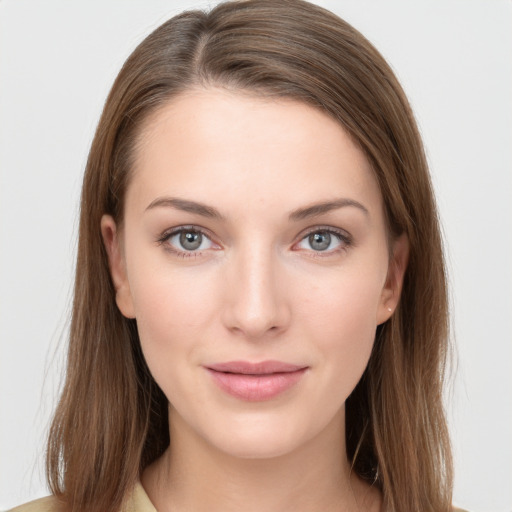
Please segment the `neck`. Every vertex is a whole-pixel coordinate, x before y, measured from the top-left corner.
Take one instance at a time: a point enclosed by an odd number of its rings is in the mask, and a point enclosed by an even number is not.
[[[346,458],[344,428],[344,416],[341,412],[321,434],[290,453],[269,458],[242,458],[233,456],[217,449],[191,430],[180,417],[171,416],[171,446],[156,462],[146,469],[142,477],[142,482],[151,500],[159,512],[193,510],[198,512],[261,511],[274,512],[353,511],[380,510],[380,495],[375,489],[371,489],[350,471],[350,466]]]

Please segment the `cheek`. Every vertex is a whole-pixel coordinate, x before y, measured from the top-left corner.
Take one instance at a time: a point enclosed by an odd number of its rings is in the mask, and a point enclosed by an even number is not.
[[[148,365],[156,380],[165,388],[164,380],[179,374],[185,360],[193,363],[195,351],[201,344],[201,340],[206,336],[207,327],[215,316],[214,311],[215,304],[213,299],[216,295],[213,289],[212,280],[196,275],[202,271],[197,267],[188,272],[182,269],[178,271],[165,262],[152,265],[142,264],[133,261],[133,268],[138,270],[129,277],[141,346]]]
[[[333,331],[333,333],[355,332],[369,328],[374,331],[376,327],[376,315],[381,298],[383,277],[378,273],[341,272],[337,273],[333,273],[311,282],[297,291],[301,296],[297,303],[301,309],[300,316],[323,330]]]
[[[159,336],[180,330],[190,335],[202,326],[210,315],[209,311],[212,306],[211,293],[206,287],[194,287],[192,282],[179,276],[166,276],[165,279],[155,278],[146,280],[133,290],[135,313],[139,327],[159,335]]]
[[[297,317],[302,318],[301,329],[307,333],[307,337],[315,341],[322,364],[330,370],[325,377],[336,381],[336,390],[343,388],[345,399],[356,385],[366,366],[373,346],[377,324],[376,319],[381,290],[379,275],[363,276],[356,274],[342,275],[327,280],[321,285],[310,286],[306,293],[302,293],[302,306]]]

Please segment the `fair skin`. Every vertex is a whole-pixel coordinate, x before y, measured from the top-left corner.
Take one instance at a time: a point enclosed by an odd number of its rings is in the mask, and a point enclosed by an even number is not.
[[[142,349],[151,373],[169,400],[170,448],[142,474],[142,483],[158,511],[330,511],[381,510],[381,494],[352,474],[345,453],[345,402],[364,371],[372,350],[376,326],[388,320],[398,302],[407,256],[407,241],[403,236],[389,244],[379,187],[367,160],[339,124],[320,111],[293,100],[272,100],[219,89],[198,89],[182,94],[160,109],[142,126],[132,177],[127,190],[122,230],[110,216],[104,216],[101,225],[120,311],[128,318],[136,318]],[[277,375],[268,369],[269,361],[291,367]],[[227,373],[219,365],[237,362]],[[237,368],[241,360],[250,370]]]

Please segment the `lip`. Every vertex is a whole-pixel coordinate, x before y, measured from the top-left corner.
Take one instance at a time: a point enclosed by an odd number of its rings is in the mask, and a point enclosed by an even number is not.
[[[255,363],[244,361],[231,361],[204,366],[221,390],[239,399],[246,401],[265,401],[274,398],[288,390],[300,381],[308,367],[277,361],[266,361]]]

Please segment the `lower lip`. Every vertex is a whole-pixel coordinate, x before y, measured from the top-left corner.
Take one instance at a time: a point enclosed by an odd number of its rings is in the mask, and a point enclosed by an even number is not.
[[[298,370],[290,372],[284,372],[258,375],[221,372],[209,369],[208,370],[217,385],[225,392],[239,399],[247,401],[265,401],[274,398],[288,390],[297,384],[306,371],[306,367]]]

